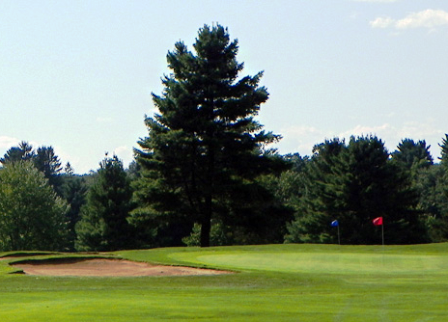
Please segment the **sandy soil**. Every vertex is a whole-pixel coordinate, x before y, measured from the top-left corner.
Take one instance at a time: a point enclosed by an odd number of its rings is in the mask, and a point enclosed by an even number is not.
[[[46,263],[44,262],[15,264],[12,266],[22,269],[25,274],[32,275],[59,276],[147,276],[204,275],[210,275],[227,274],[231,272],[206,269],[202,269],[187,267],[153,265],[146,263],[135,262],[124,260],[102,259],[82,259],[84,260],[65,262],[67,261]]]

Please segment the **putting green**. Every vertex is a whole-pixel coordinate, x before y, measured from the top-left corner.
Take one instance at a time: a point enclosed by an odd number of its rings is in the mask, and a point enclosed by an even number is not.
[[[257,270],[287,272],[308,273],[351,274],[407,274],[411,274],[427,272],[436,273],[445,273],[448,269],[448,256],[424,255],[376,254],[354,253],[264,253],[241,252],[230,254],[221,253],[217,254],[204,252],[193,259],[190,253],[174,253],[169,256],[174,259],[192,262],[198,264],[245,270]]]

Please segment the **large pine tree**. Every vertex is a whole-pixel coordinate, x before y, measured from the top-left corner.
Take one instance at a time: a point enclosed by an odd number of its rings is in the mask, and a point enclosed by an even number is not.
[[[153,100],[160,113],[145,119],[150,135],[139,141],[141,149],[136,151],[138,161],[142,168],[137,198],[142,206],[133,213],[135,217],[154,217],[179,216],[191,223],[196,222],[202,226],[200,240],[201,246],[209,246],[211,222],[216,218],[227,220],[232,217],[241,223],[241,214],[237,210],[246,208],[257,199],[257,189],[255,180],[260,174],[272,172],[283,167],[285,163],[271,151],[264,149],[266,145],[279,139],[279,136],[262,130],[262,125],[255,120],[261,106],[268,98],[268,91],[259,85],[262,73],[251,76],[239,77],[239,73],[243,70],[243,64],[237,62],[238,40],[230,41],[227,29],[219,25],[211,27],[205,25],[199,32],[194,47],[195,53],[189,51],[183,42],[176,43],[174,52],[168,52],[167,59],[171,73],[163,78],[164,91],[161,96],[153,94]]]

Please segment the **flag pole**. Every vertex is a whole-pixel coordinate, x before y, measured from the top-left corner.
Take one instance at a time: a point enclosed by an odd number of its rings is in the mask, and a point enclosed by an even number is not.
[[[337,227],[338,239],[338,243],[340,246],[340,235],[339,224],[338,220],[333,220],[331,223],[331,227]]]
[[[383,217],[378,217],[372,220],[373,224],[373,225],[377,226],[381,226],[382,232],[382,245],[384,246],[385,242],[384,244],[384,228]]]
[[[337,226],[338,236],[338,240],[339,246],[341,244],[340,241],[340,236],[339,225]]]

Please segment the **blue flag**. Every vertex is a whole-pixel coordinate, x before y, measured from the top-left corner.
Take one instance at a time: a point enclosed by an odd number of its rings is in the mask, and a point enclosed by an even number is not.
[[[335,220],[331,222],[331,227],[335,227],[339,226],[338,220]]]

